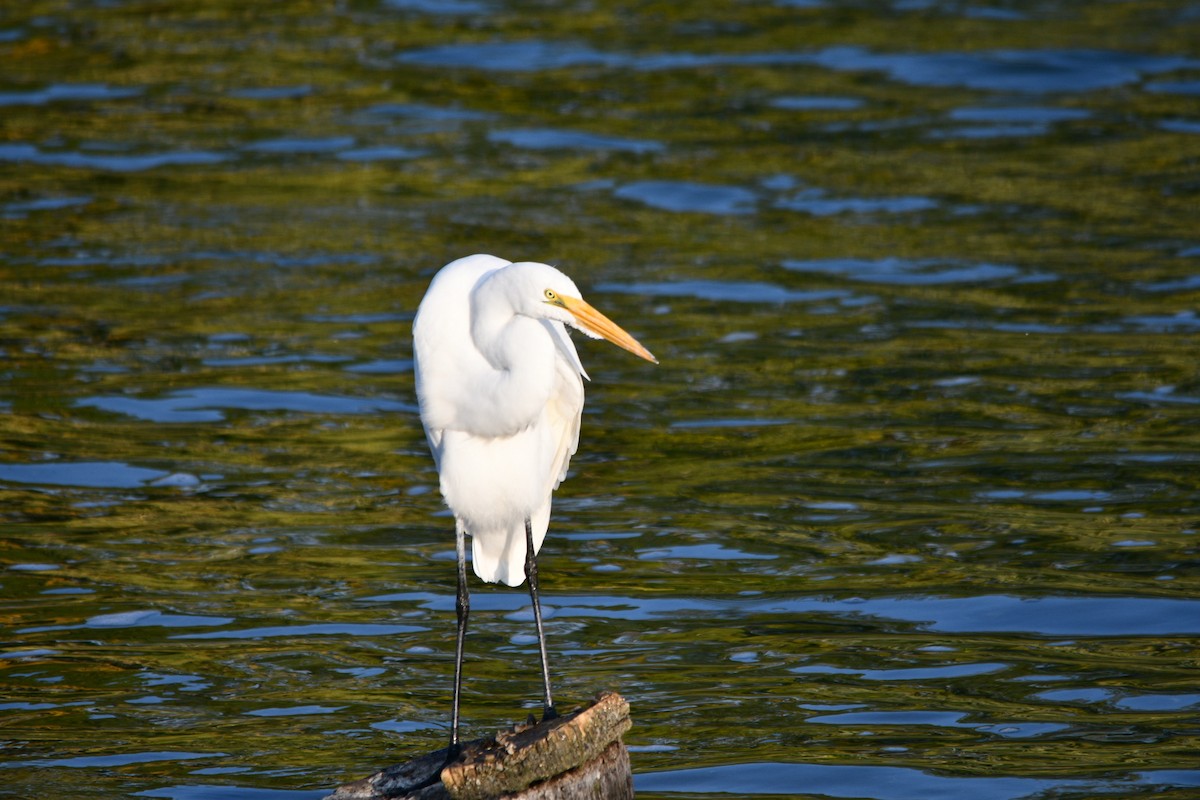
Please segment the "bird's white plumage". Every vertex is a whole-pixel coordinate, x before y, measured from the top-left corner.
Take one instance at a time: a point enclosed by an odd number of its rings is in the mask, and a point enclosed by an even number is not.
[[[439,472],[441,491],[458,524],[472,536],[473,569],[482,580],[516,586],[524,581],[526,519],[530,519],[536,554],[548,530],[552,492],[565,476],[578,442],[585,373],[564,324],[577,325],[568,310],[545,302],[545,291],[578,299],[579,291],[567,276],[547,265],[528,262],[515,264],[490,255],[474,255],[449,263],[437,273],[419,307],[413,326],[415,372],[422,423]]]
[[[585,373],[565,326],[609,341],[646,360],[658,363],[651,353],[614,322],[584,301],[574,283],[557,269],[535,262],[512,263],[489,255],[474,255],[449,263],[435,275],[413,321],[414,366],[421,419],[438,469],[441,492],[456,519],[457,623],[454,694],[451,718],[450,759],[459,755],[459,721],[465,638],[469,613],[465,547],[466,534],[472,535],[473,569],[482,580],[516,586],[528,580],[543,675],[544,720],[556,717],[538,589],[536,556],[548,529],[552,492],[563,479],[578,444]]]

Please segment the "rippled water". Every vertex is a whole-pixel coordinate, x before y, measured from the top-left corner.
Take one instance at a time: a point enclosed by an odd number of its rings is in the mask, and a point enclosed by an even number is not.
[[[633,702],[632,748],[639,797],[995,798],[1194,797],[1200,790],[1197,539],[1200,522],[1200,16],[1189,2],[768,2],[662,4],[372,1],[270,8],[36,2],[0,16],[0,590],[0,794],[300,800],[444,742],[453,663],[453,539],[414,409],[409,338],[412,313],[435,268],[472,251],[557,263],[662,360],[653,368],[609,346],[579,343],[591,376],[581,452],[559,494],[541,571],[558,695],[567,707],[611,687]],[[475,735],[537,708],[536,642],[524,592],[476,586],[464,718]]]

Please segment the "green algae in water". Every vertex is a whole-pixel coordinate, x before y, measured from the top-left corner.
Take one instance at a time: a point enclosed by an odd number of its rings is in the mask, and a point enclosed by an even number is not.
[[[568,704],[616,687],[632,701],[639,796],[923,796],[939,790],[990,797],[1186,796],[1194,790],[1198,416],[1196,23],[1186,3],[843,4],[567,5],[390,2],[248,10],[227,2],[176,6],[31,4],[0,22],[0,375],[0,461],[5,777],[12,791],[164,796],[305,797],[445,740],[453,656],[452,535],[413,408],[409,329],[419,297],[440,264],[473,251],[556,263],[662,359],[652,372],[605,348],[579,345],[591,376],[581,451],[559,493],[541,568],[558,691]],[[469,731],[504,725],[537,706],[536,656],[523,592],[476,588],[464,710]]]

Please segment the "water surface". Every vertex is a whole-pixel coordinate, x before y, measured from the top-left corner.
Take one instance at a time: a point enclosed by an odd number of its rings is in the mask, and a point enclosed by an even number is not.
[[[453,535],[416,415],[411,373],[410,319],[436,267],[472,251],[557,264],[662,360],[657,368],[590,340],[578,343],[592,379],[579,455],[559,493],[541,572],[558,696],[566,707],[616,688],[634,705],[630,743],[640,798],[1193,798],[1199,789],[1195,664],[1200,612],[1196,565],[1200,502],[1200,181],[1200,19],[1190,3],[753,2],[690,4],[367,1],[248,14],[242,6],[32,3],[0,21],[0,593],[5,609],[0,636],[0,774],[13,796],[84,793],[97,798],[304,800],[445,740],[453,658]],[[467,731],[481,735],[537,709],[536,643],[523,591],[476,586],[464,713]]]

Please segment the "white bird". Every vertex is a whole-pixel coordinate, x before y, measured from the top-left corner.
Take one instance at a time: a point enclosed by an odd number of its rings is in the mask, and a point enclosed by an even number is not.
[[[455,517],[458,585],[456,608],[458,622],[450,756],[457,755],[464,640],[469,609],[465,559],[465,534],[472,536],[472,565],[481,580],[517,586],[528,579],[539,643],[544,691],[544,718],[555,717],[537,583],[536,556],[548,529],[552,492],[565,477],[570,458],[577,450],[586,375],[566,326],[580,330],[589,337],[606,339],[644,359],[658,363],[651,353],[620,327],[584,301],[574,282],[554,267],[534,262],[514,263],[482,253],[448,263],[434,277],[420,305],[413,324],[414,368],[421,420],[439,473],[441,493]]]

